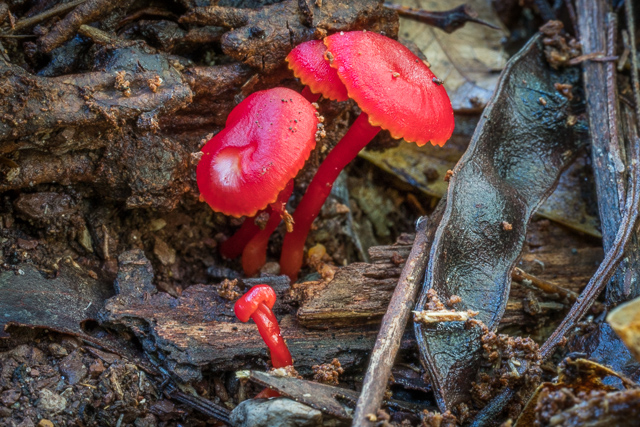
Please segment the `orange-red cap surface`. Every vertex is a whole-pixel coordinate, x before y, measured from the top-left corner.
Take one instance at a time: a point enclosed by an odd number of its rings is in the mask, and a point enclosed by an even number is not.
[[[370,124],[389,130],[393,137],[416,143],[421,146],[430,141],[434,145],[443,145],[451,137],[454,127],[454,119],[452,106],[444,87],[434,81],[435,76],[421,60],[401,43],[376,33],[364,31],[356,31],[334,34],[323,40],[332,59],[330,67],[335,68],[349,95],[368,115]]]
[[[295,76],[314,93],[323,95],[326,98],[339,101],[346,101],[348,97],[347,91],[344,85],[339,78],[335,69],[331,68],[329,61],[325,58],[326,48],[323,42],[319,40],[313,40],[301,44],[295,47],[289,54],[286,59]]]
[[[318,121],[314,107],[297,92],[286,88],[274,88],[252,94],[235,107],[228,117],[225,128],[202,147],[203,155],[197,166],[197,180],[199,189],[204,199],[213,210],[237,217],[253,215],[277,199],[279,193],[304,165],[314,147]]]

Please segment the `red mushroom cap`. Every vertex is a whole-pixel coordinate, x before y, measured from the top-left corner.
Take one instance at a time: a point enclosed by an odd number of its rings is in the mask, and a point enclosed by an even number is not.
[[[238,319],[242,322],[247,322],[257,309],[262,302],[270,309],[272,309],[276,299],[275,291],[269,286],[264,284],[254,286],[240,298],[236,302],[234,305],[234,311]]]
[[[286,58],[289,67],[293,72],[295,76],[315,94],[321,94],[326,98],[339,101],[346,101],[348,98],[347,90],[341,81],[335,69],[331,68],[329,61],[325,58],[326,48],[323,42],[319,40],[313,40],[301,44],[295,47]]]
[[[395,139],[403,138],[420,146],[430,141],[434,145],[443,145],[451,137],[454,127],[453,110],[448,96],[443,86],[434,81],[435,76],[421,60],[401,43],[376,33],[364,31],[356,31],[335,34],[323,39],[332,59],[331,64],[348,90],[349,97],[355,100],[363,111],[368,114],[370,124],[388,130]]]
[[[237,217],[255,215],[257,211],[276,201],[279,193],[304,165],[316,143],[315,138],[318,122],[316,111],[308,101],[295,91],[285,88],[274,88],[252,94],[235,107],[227,118],[226,127],[212,138],[202,149],[203,155],[197,166],[197,178],[198,186],[203,197],[213,210]]]

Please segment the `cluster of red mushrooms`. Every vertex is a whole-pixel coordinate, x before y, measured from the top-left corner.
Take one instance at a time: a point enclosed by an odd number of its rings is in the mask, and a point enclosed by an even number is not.
[[[338,175],[377,134],[382,129],[388,130],[393,137],[422,146],[428,142],[442,146],[452,135],[454,124],[453,110],[445,89],[426,64],[399,42],[374,32],[356,31],[336,33],[321,40],[305,42],[294,48],[287,57],[289,67],[305,87],[301,94],[290,89],[278,87],[254,93],[237,105],[227,118],[226,127],[205,144],[197,168],[197,183],[203,199],[216,211],[236,217],[247,217],[240,229],[220,246],[220,253],[227,258],[242,256],[242,267],[247,276],[256,275],[265,263],[269,237],[286,215],[285,206],[293,191],[293,180],[315,147],[317,138],[323,134],[322,118],[312,103],[323,97],[338,101],[355,100],[362,112],[344,136],[330,152],[319,168],[288,222],[294,228],[285,234],[280,261],[281,272],[295,281],[302,266],[306,238]],[[275,301],[275,293],[266,285],[255,286],[235,304],[236,315],[243,322],[253,318],[271,351],[273,367],[290,366],[292,359],[270,309]],[[268,213],[269,219],[262,229],[256,224],[255,217]]]

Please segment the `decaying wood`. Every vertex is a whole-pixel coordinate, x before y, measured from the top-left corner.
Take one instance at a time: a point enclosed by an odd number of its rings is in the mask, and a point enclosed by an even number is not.
[[[166,293],[157,293],[151,282],[153,278],[153,269],[141,251],[128,251],[119,256],[120,268],[116,282],[118,286],[118,295],[108,300],[100,317],[104,325],[112,328],[130,330],[137,336],[147,351],[157,354],[168,370],[185,382],[201,377],[200,368],[209,365],[217,370],[238,370],[261,358],[265,364],[269,360],[268,351],[253,322],[243,324],[236,319],[233,310],[233,301],[220,297],[217,286],[195,285],[183,291],[181,296],[176,298]],[[373,346],[377,333],[377,327],[364,325],[347,328],[326,328],[322,330],[312,330],[305,327],[296,320],[293,306],[279,303],[274,309],[278,315],[281,330],[293,356],[296,368],[300,373],[309,373],[312,366],[337,358],[346,369],[363,361]],[[277,278],[265,278],[260,281],[245,281],[246,288],[258,283],[272,283],[281,297],[284,288]]]
[[[120,294],[107,302],[105,315],[101,319],[109,326],[133,331],[146,348],[161,355],[167,368],[185,380],[200,377],[200,369],[208,365],[218,370],[232,370],[246,367],[249,361],[259,359],[268,361],[268,352],[254,324],[238,323],[232,311],[233,302],[219,297],[216,286],[196,285],[186,289],[178,299],[164,293],[153,294],[151,283],[153,272],[147,260],[124,253],[120,258],[120,271],[117,281]],[[296,284],[288,291],[286,284],[274,284],[279,297],[276,309],[283,334],[291,350],[297,369],[301,372],[310,371],[311,366],[338,358],[344,368],[348,368],[364,361],[373,347],[378,333],[378,326],[386,310],[404,264],[410,252],[413,236],[403,235],[395,245],[369,248],[372,264],[358,263],[340,268],[331,282],[307,282]],[[531,227],[521,266],[524,270],[576,292],[588,279],[603,255],[596,241],[582,238],[547,220],[539,220]],[[565,307],[561,298],[514,284],[502,327],[534,325]],[[252,286],[260,281],[245,281],[245,286]],[[531,309],[531,294],[535,295],[533,306],[539,309]],[[411,345],[406,340],[402,346]],[[580,252],[571,250],[578,247]]]
[[[184,291],[181,297],[175,298],[163,293],[125,305],[118,302],[117,298],[106,305],[110,313],[107,325],[126,327],[136,334],[146,348],[159,353],[166,359],[166,367],[184,381],[200,378],[199,368],[209,365],[217,370],[238,370],[261,358],[265,364],[269,360],[268,351],[254,323],[240,323],[232,317],[232,302],[221,300],[213,286],[195,285]],[[373,346],[377,333],[377,329],[364,326],[339,329],[311,330],[299,324],[293,315],[287,315],[279,319],[281,331],[293,356],[296,368],[300,373],[310,373],[311,367],[337,358],[347,368],[362,362]]]
[[[292,291],[302,302],[297,314],[301,324],[309,328],[346,327],[356,324],[377,324],[386,312],[390,299],[411,247],[403,243],[390,246],[371,247],[369,251],[372,263],[354,263],[338,270],[333,280],[327,283],[322,281],[294,284]],[[533,223],[528,231],[527,240],[519,267],[541,279],[546,280],[573,292],[579,291],[587,282],[602,258],[602,250],[597,242],[574,235],[562,227],[545,219]],[[501,328],[532,325],[565,308],[561,298],[551,296],[533,288],[514,282],[505,314],[500,324]],[[531,294],[541,303],[532,312],[522,301]]]
[[[198,7],[192,9],[179,20],[182,24],[190,24],[222,26],[231,29],[221,37],[221,46],[224,53],[235,59],[264,72],[272,72],[281,65],[288,52],[298,44],[311,39],[319,39],[333,32],[355,30],[383,31],[388,34],[396,34],[398,30],[398,17],[393,11],[383,8],[381,3],[364,0],[352,1],[348,8],[341,1],[327,0],[309,7],[299,7],[305,3],[294,0],[287,0],[282,2],[257,9],[237,8],[216,6]]]

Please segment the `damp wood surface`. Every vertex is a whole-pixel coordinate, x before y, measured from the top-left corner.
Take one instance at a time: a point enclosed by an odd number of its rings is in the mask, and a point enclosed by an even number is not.
[[[355,263],[340,269],[331,281],[306,282],[294,285],[292,290],[301,301],[297,316],[301,323],[309,328],[344,327],[355,324],[378,324],[386,309],[405,260],[411,248],[409,244],[369,248],[371,263]],[[550,281],[565,288],[579,293],[598,266],[604,254],[598,241],[588,236],[581,236],[564,227],[543,219],[537,219],[530,224],[525,246],[518,267],[539,278]],[[548,317],[561,314],[566,306],[555,296],[546,295],[529,286],[516,283],[512,288],[504,317],[501,321],[500,328],[517,326],[534,325]],[[525,312],[522,299],[532,295],[535,303],[540,303],[540,313]]]

